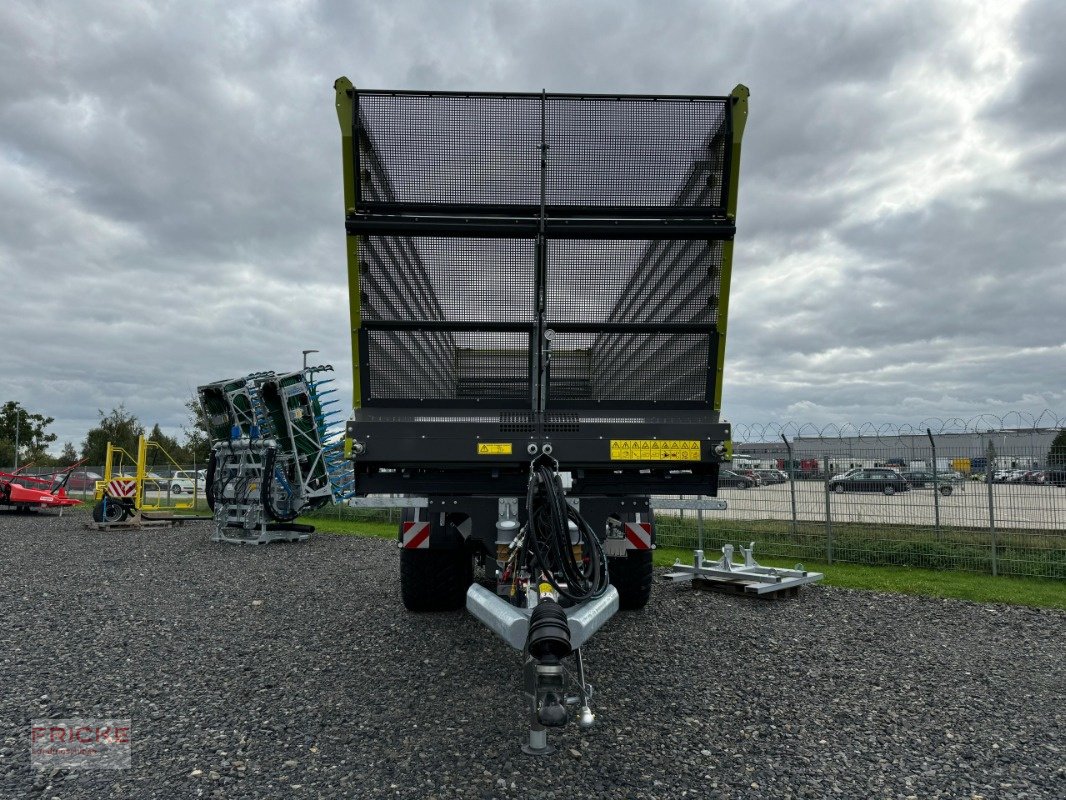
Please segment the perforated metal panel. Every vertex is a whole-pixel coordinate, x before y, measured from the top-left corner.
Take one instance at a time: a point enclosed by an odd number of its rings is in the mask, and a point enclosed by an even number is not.
[[[547,144],[546,201],[549,206],[610,207],[684,207],[721,211],[727,166],[728,98],[664,97],[657,98],[522,94],[505,95],[359,91],[359,207],[371,208],[376,204],[425,204],[539,206],[541,199],[541,144]]]
[[[450,237],[360,236],[360,285],[363,317],[367,320],[421,321],[503,321],[520,319],[531,324],[533,311],[534,283],[534,242],[527,239],[482,239]]]
[[[553,348],[550,382],[551,397],[556,400],[569,401],[589,400],[597,403],[634,402],[676,403],[705,401],[708,388],[708,371],[710,367],[712,335],[696,333],[557,333]]]
[[[694,240],[566,240],[548,241],[547,278],[547,318],[550,325],[561,322],[620,323],[695,323],[716,324],[721,275],[722,243],[718,241]]]
[[[372,405],[441,403],[519,408],[524,403],[549,409],[653,403],[679,407],[711,404],[725,238],[733,234],[724,212],[730,173],[730,97],[617,97],[546,94],[464,94],[362,91],[355,94],[357,208],[349,212],[349,234],[358,235],[363,400]],[[545,390],[540,393],[541,369],[550,362]],[[549,355],[543,331],[556,331]],[[517,417],[500,424],[524,427]],[[543,295],[543,317],[536,306]]]
[[[556,204],[628,206],[720,206],[722,202],[722,173],[725,161],[725,127],[727,99],[570,97],[547,95],[546,100],[546,139],[549,146],[550,167],[547,173],[547,203]]]
[[[366,169],[360,199],[362,204],[377,202],[425,203],[539,204],[540,178],[541,97],[534,95],[441,95],[413,93],[359,93],[358,106],[362,130],[359,155]],[[379,167],[387,164],[387,174]]]
[[[369,399],[414,401],[428,403],[467,400],[472,405],[479,402],[505,399],[522,400],[531,396],[529,335],[520,333],[463,331],[443,333],[429,330],[371,330],[365,331]]]

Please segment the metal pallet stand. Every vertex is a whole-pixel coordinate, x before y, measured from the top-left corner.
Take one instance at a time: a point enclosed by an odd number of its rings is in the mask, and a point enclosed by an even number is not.
[[[713,562],[704,560],[704,550],[695,550],[693,566],[683,565],[678,558],[673,571],[664,576],[669,581],[689,581],[695,586],[699,584],[737,589],[745,593],[762,596],[795,590],[802,586],[823,580],[824,573],[806,571],[799,565],[793,569],[760,566],[753,557],[754,541],[747,548],[739,547],[745,559],[740,564],[733,561],[734,546],[729,543],[722,548],[722,558]]]

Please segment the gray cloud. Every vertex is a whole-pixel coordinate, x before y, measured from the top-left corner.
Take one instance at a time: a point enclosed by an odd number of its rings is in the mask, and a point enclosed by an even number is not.
[[[315,347],[346,376],[350,365],[337,129],[331,83],[341,73],[365,87],[723,94],[742,81],[752,88],[752,110],[745,141],[724,408],[734,421],[904,421],[1010,410],[1065,409],[1066,335],[1062,320],[1066,176],[1063,13],[1058,2],[1028,3],[1017,12],[981,2],[962,13],[952,3],[700,3],[327,2],[172,5],[98,3],[89,17],[60,2],[16,2],[0,5],[0,314],[23,346],[0,348],[0,394],[56,417],[60,440],[79,441],[97,412],[123,402],[144,420],[174,431],[184,420],[183,402],[198,383],[253,370],[296,366],[303,347]]]

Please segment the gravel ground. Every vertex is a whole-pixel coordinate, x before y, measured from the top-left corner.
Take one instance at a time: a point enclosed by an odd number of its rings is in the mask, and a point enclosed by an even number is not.
[[[525,718],[519,697],[520,659],[466,613],[414,616],[401,609],[395,545],[383,540],[317,535],[307,543],[249,548],[210,544],[206,526],[103,534],[82,528],[83,516],[0,516],[0,597],[5,611],[0,629],[0,797],[133,797],[677,798],[681,797],[1060,798],[1066,796],[1065,613],[813,587],[792,600],[774,602],[705,593],[658,581],[647,610],[617,615],[586,648],[598,725],[585,735],[574,726],[548,735],[559,752],[537,759],[519,752]],[[77,716],[130,717],[133,725],[133,765],[130,770],[33,771],[28,761],[29,720]]]

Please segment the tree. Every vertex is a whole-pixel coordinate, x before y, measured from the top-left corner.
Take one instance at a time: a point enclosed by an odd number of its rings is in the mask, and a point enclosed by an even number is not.
[[[93,465],[101,465],[105,463],[108,443],[126,450],[132,457],[136,457],[138,439],[144,433],[144,429],[133,414],[125,410],[125,406],[121,405],[107,414],[99,410],[100,421],[97,426],[89,430],[81,447],[81,456]]]
[[[1066,429],[1061,429],[1052,442],[1047,454],[1046,463],[1049,468],[1061,469],[1066,468]]]
[[[206,464],[210,456],[211,440],[205,415],[197,397],[195,396],[184,404],[189,413],[189,419],[191,423],[191,428],[182,426],[186,439],[184,448],[189,459],[194,460],[198,464]]]
[[[173,459],[182,466],[189,464],[192,460],[184,447],[174,438],[163,433],[158,423],[155,423],[148,437],[153,443],[158,445]],[[147,467],[151,471],[154,467],[173,468],[169,462],[165,463],[165,457],[157,456],[158,451],[154,447],[148,451],[148,458],[150,462]]]
[[[79,454],[71,442],[64,442],[63,449],[58,461],[58,465],[65,467],[77,463],[80,459]]]
[[[54,422],[54,418],[29,412],[16,401],[9,401],[0,406],[0,465],[9,466],[15,464],[15,442],[17,437],[19,448],[19,464],[47,460],[47,446],[56,440],[57,436],[45,430]]]

